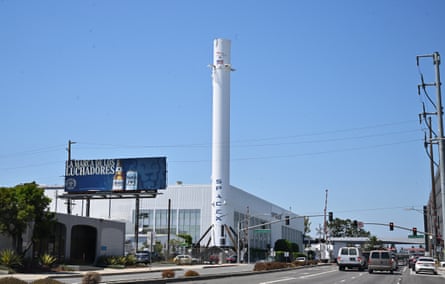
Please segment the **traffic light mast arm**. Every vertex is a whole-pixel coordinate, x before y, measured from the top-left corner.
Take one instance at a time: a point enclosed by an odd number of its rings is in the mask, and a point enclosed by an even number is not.
[[[283,219],[275,220],[269,222],[256,225],[248,226],[249,227],[240,228],[240,230],[247,230],[254,229],[260,227],[262,227],[266,225],[274,224],[280,222],[285,222],[286,220],[286,218]],[[299,215],[297,216],[289,217],[288,220],[303,218],[316,217],[322,217],[325,215],[311,215],[299,216]]]
[[[393,227],[396,228],[408,231],[413,231],[413,229],[415,229],[416,232],[419,233],[427,235],[433,235],[432,233],[420,231],[415,228],[410,228],[405,227],[396,225],[393,222]],[[387,227],[388,225],[389,224],[377,223],[362,223],[365,225],[376,225],[383,226]]]

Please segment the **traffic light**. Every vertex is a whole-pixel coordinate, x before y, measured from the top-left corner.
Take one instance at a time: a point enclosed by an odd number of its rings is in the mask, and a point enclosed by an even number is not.
[[[390,221],[389,226],[390,231],[393,231],[394,229],[394,224],[395,223],[391,222]]]
[[[329,222],[333,222],[333,212],[329,212],[328,215],[329,217],[328,218]]]
[[[417,236],[417,228],[415,227],[414,226],[412,230],[413,236]]]
[[[290,220],[289,216],[285,216],[285,225],[290,225]]]
[[[355,220],[353,222],[353,227],[356,228],[358,227],[358,222],[359,221]]]

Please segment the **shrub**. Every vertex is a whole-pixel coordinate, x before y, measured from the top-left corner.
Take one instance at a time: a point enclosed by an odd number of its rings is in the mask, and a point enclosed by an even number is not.
[[[126,262],[125,260],[126,265],[132,265],[136,264],[136,256],[132,254],[130,254],[126,256]]]
[[[51,278],[45,278],[43,279],[39,279],[32,282],[32,284],[62,284],[64,283]]]
[[[270,270],[281,269],[290,267],[290,264],[289,264],[282,262],[259,262],[257,263],[256,263],[253,270],[256,271],[261,271]]]
[[[164,270],[162,273],[162,278],[174,278],[175,276],[175,272],[173,270],[167,269],[168,270]]]
[[[101,279],[101,275],[99,273],[95,272],[88,272],[83,276],[81,284],[95,284],[100,283]]]
[[[40,261],[43,266],[51,267],[56,261],[57,260],[56,257],[53,256],[49,254],[44,254],[40,257]]]
[[[0,252],[0,264],[4,265],[10,268],[14,266],[18,266],[21,265],[21,257],[17,254],[16,254],[14,250],[8,249],[7,249]]]
[[[199,276],[200,274],[198,272],[191,270],[189,270],[185,272],[184,276],[187,277]]]
[[[27,282],[23,280],[17,278],[11,277],[7,277],[3,278],[0,278],[0,284],[27,284]]]

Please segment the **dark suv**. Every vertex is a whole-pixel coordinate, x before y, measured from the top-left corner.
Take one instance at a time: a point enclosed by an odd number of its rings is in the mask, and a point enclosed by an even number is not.
[[[135,253],[136,259],[136,263],[142,263],[147,264],[151,262],[150,255],[151,254],[147,251],[139,251]]]

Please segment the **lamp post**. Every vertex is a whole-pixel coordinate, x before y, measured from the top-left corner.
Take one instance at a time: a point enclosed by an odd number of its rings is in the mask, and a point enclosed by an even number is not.
[[[415,211],[423,215],[424,219],[424,231],[428,233],[425,234],[425,245],[432,256],[434,256],[435,247],[435,243],[434,241],[436,234],[437,236],[437,232],[434,228],[433,214],[431,214],[428,210],[427,206],[424,206],[423,209],[414,208],[414,207],[405,208],[405,210],[410,211]]]
[[[264,226],[270,225],[274,223],[281,222],[281,218],[278,220],[274,220],[264,223],[254,225],[250,226],[250,221],[252,218],[256,218],[260,216],[271,216],[271,213],[257,213],[259,214],[252,215],[248,215],[244,218],[242,220],[238,220],[237,225],[238,230],[237,249],[237,261],[239,264],[240,260],[240,239],[241,231],[243,231],[247,232],[247,243],[248,263],[250,263],[250,235],[249,233],[250,229],[258,228]],[[247,222],[247,226],[241,228],[241,223],[245,223],[243,222]],[[270,240],[268,241],[271,241],[271,237],[270,235]],[[270,231],[271,233],[271,229],[269,229]]]

